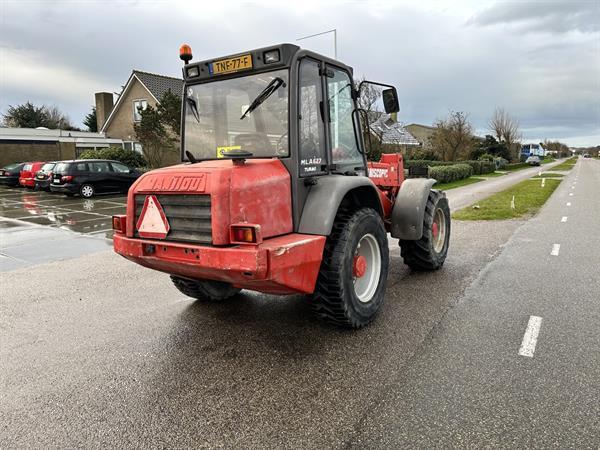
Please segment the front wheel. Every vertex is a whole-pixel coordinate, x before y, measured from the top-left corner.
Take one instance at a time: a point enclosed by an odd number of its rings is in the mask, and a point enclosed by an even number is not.
[[[241,289],[233,287],[230,283],[211,280],[192,280],[170,275],[171,279],[176,288],[185,295],[200,300],[214,302],[220,302],[228,299],[239,293]]]
[[[442,267],[445,261],[447,254],[449,245],[451,222],[448,202],[444,194],[436,190],[431,190],[428,197],[425,210],[423,222],[423,234],[420,240],[401,240],[399,244],[401,248],[401,255],[404,259],[404,263],[414,270],[427,271],[436,270]]]
[[[331,233],[327,240],[315,291],[312,301],[313,310],[319,318],[339,326],[350,328],[361,328],[372,321],[383,304],[389,263],[389,251],[386,232],[381,217],[374,209],[364,208],[353,213],[339,212]]]

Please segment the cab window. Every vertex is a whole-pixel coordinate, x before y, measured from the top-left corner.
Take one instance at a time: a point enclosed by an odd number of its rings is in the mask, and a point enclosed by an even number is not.
[[[353,119],[354,103],[352,96],[352,84],[348,73],[340,69],[328,67],[329,71],[334,75],[327,77],[328,100],[330,143],[332,153],[333,163],[337,166],[337,171],[351,170],[364,165],[363,157],[357,146],[356,132]]]
[[[325,173],[327,169],[326,155],[325,150],[324,125],[320,111],[322,85],[319,69],[319,65],[316,61],[306,58],[301,61],[299,71],[299,99],[298,103],[299,133],[299,152],[300,176],[310,176]]]

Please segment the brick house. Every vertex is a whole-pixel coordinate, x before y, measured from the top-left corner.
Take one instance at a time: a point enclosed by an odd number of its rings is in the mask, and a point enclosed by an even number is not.
[[[125,148],[141,151],[141,145],[136,140],[134,124],[141,119],[138,108],[144,109],[149,105],[155,107],[164,94],[169,90],[174,94],[181,96],[183,88],[183,80],[176,78],[140,71],[134,69],[113,106],[113,93],[101,92],[95,94],[97,121],[98,129],[108,137],[122,140]],[[177,159],[168,163],[176,163],[180,161],[177,155]]]

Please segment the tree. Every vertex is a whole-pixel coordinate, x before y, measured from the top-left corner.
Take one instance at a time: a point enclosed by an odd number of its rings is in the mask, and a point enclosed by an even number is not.
[[[552,141],[546,140],[542,143],[540,143],[545,150],[552,152],[556,152],[558,157],[562,157],[571,156],[571,151],[567,145],[558,141]]]
[[[468,120],[468,116],[465,112],[451,111],[446,119],[439,119],[435,124],[435,130],[430,139],[432,147],[440,156],[442,161],[453,161],[468,158],[472,144],[473,134],[473,129]]]
[[[140,122],[135,124],[134,128],[137,138],[142,145],[142,150],[147,161],[150,167],[154,168],[162,166],[166,156],[170,152],[176,151],[177,147],[178,138],[180,134],[180,122],[181,98],[167,91],[163,96],[155,109],[149,104],[145,110],[140,109],[140,114],[141,118]]]
[[[519,159],[520,153],[520,143],[521,135],[518,121],[512,117],[502,108],[496,108],[492,117],[487,124],[492,132],[493,131],[498,142],[504,143],[508,149],[511,161]]]
[[[7,111],[3,116],[3,124],[8,127],[25,128],[30,128],[45,127],[50,129],[79,130],[72,126],[67,116],[60,112],[56,106],[48,107],[44,105],[38,107],[28,101],[24,104],[15,106],[9,105]]]
[[[97,122],[97,116],[96,107],[93,107],[91,112],[86,115],[83,121],[83,124],[87,127],[88,131],[92,132],[96,132],[98,131]]]
[[[491,135],[486,135],[484,140],[480,141],[475,144],[471,154],[470,158],[476,160],[480,157],[485,154],[489,154],[497,157],[501,157],[507,160],[510,160],[510,154],[507,147],[505,143],[501,143],[497,141],[495,137]]]
[[[48,127],[48,118],[44,106],[37,107],[30,102],[26,102],[25,104],[15,106],[9,105],[7,112],[3,116],[3,125],[8,127],[23,128],[27,128]]]

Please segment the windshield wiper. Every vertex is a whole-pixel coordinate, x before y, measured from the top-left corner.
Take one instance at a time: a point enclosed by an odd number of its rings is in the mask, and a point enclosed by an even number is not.
[[[276,76],[265,88],[252,102],[240,118],[242,121],[247,115],[253,111],[259,106],[279,88],[283,85],[285,88],[285,82],[280,78]]]
[[[194,117],[197,121],[199,123],[200,123],[199,112],[197,107],[197,103],[193,98],[189,97],[186,96],[186,100],[188,104],[191,108],[190,108]]]

